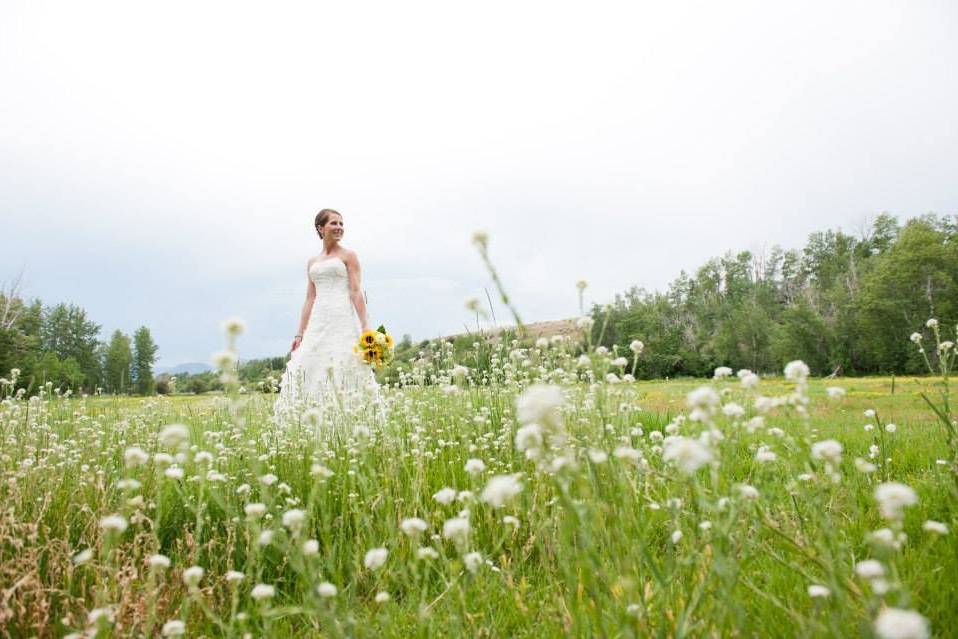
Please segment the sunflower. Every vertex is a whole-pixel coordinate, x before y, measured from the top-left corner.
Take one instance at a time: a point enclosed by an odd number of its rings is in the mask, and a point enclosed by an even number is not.
[[[385,339],[387,348],[392,349],[394,345],[394,341],[391,335],[387,334],[386,333]]]
[[[371,364],[377,362],[379,359],[379,355],[375,349],[365,349],[363,353],[363,358],[367,364]]]
[[[375,332],[371,331],[365,331],[360,337],[360,342],[366,346],[370,346],[376,343],[376,336]]]

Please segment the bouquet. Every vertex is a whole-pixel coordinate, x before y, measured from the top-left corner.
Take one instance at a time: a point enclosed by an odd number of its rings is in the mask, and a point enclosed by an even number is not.
[[[360,335],[359,342],[353,349],[368,364],[379,368],[387,364],[392,360],[394,343],[392,336],[388,334],[384,326],[380,325],[375,331],[365,331]]]

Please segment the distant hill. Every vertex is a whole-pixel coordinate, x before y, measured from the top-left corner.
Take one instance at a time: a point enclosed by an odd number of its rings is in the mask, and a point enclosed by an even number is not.
[[[575,325],[577,319],[570,319],[552,320],[528,323],[525,324],[526,336],[537,339],[541,337],[550,338],[555,335],[572,336],[576,337],[581,336],[582,332]],[[494,336],[503,331],[508,330],[516,330],[514,324],[497,328],[484,330],[485,334]],[[459,337],[467,333],[461,333],[447,336],[446,339]]]
[[[158,375],[163,374],[175,375],[188,374],[195,374],[207,372],[213,370],[213,367],[204,363],[192,362],[190,363],[184,363],[171,367],[158,367],[154,370],[154,374]]]

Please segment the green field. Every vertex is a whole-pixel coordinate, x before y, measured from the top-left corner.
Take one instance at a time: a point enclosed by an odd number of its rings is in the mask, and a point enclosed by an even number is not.
[[[6,400],[0,408],[0,622],[9,636],[154,636],[185,631],[186,636],[593,636],[626,637],[874,636],[874,621],[885,607],[913,610],[927,618],[932,636],[950,636],[958,626],[958,556],[954,459],[943,427],[920,394],[938,398],[942,380],[929,378],[810,380],[807,418],[799,414],[802,392],[787,405],[757,413],[754,397],[788,396],[796,386],[777,377],[746,390],[734,376],[724,380],[561,384],[563,405],[554,414],[545,395],[517,415],[516,400],[528,387],[524,379],[493,385],[388,389],[389,417],[385,424],[344,420],[316,436],[306,426],[282,430],[270,424],[271,395]],[[687,475],[662,454],[679,446],[659,439],[671,421],[674,434],[696,440],[711,460]],[[884,519],[874,492],[884,480],[908,484],[918,502]],[[705,384],[720,390],[731,416],[705,396],[700,421],[672,422],[689,412],[686,395]],[[516,432],[531,415],[546,431],[536,460],[517,449]],[[483,490],[496,475],[510,475],[519,494]],[[164,426],[187,424],[187,442],[157,440]],[[883,577],[856,575],[855,564],[865,559],[878,559]],[[813,442],[840,441],[841,454],[811,455]],[[406,517],[424,520],[426,531],[408,536],[399,526]],[[898,547],[868,540],[869,532],[889,527]],[[387,550],[382,567],[364,565],[368,550]],[[204,570],[194,587],[186,586],[183,572],[194,565]],[[243,512],[250,502],[266,505],[263,518]],[[924,528],[927,519],[947,525],[945,535]],[[456,498],[446,505],[433,497],[447,487]],[[844,397],[827,398],[826,386],[843,387]],[[324,581],[336,588],[331,597],[316,590]],[[169,559],[169,567],[149,562],[158,553]]]

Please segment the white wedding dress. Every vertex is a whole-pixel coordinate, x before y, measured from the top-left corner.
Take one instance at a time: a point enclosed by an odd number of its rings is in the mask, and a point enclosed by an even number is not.
[[[360,337],[360,324],[350,297],[347,267],[341,259],[335,257],[316,261],[309,267],[308,274],[315,286],[316,294],[306,328],[299,347],[293,351],[282,377],[279,396],[274,405],[274,417],[279,424],[302,422],[318,429],[333,427],[351,422],[358,423],[384,417],[384,405],[379,386],[372,370],[353,349]]]

